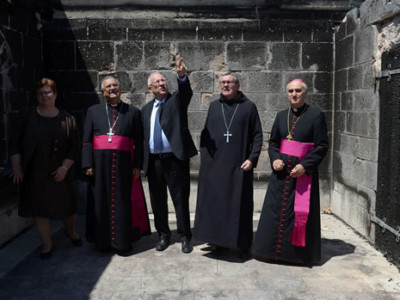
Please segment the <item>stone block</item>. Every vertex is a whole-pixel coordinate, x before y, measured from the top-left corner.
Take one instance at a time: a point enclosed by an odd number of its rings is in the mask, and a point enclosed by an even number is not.
[[[139,71],[130,73],[130,81],[131,79],[130,88],[130,92],[133,93],[147,93],[148,91],[148,79],[151,73],[152,72]]]
[[[378,130],[377,130],[379,122],[376,117],[376,113],[372,112],[348,112],[346,118],[346,131],[359,136],[374,138],[377,138],[378,134]]]
[[[363,90],[358,90],[353,92],[354,96],[354,100],[353,105],[354,110],[361,110],[366,111],[370,110],[373,111],[377,111],[378,109],[379,97],[379,92],[372,89],[361,89]]]
[[[285,92],[280,92],[278,93],[267,93],[266,96],[266,110],[269,111],[271,110],[276,112],[285,109],[289,108],[289,104],[287,96]]]
[[[353,92],[343,92],[345,93],[341,93],[341,99],[340,106],[340,110],[347,111],[352,111],[353,109],[354,97],[355,93]]]
[[[113,71],[115,67],[114,64],[114,46],[113,42],[79,42],[78,40],[76,47],[76,60],[77,70],[95,70],[101,72],[103,71],[108,72]]]
[[[227,52],[226,56],[229,70],[235,71],[238,70],[264,70],[266,67],[266,60],[267,48],[266,43],[262,42],[249,42],[245,43],[233,42],[229,42],[227,46]]]
[[[87,21],[88,39],[91,40],[114,41],[127,41],[127,30],[125,26],[120,24],[118,19],[90,19]]]
[[[164,40],[167,41],[178,41],[187,40],[194,41],[198,38],[196,36],[196,32],[195,28],[181,29],[177,30],[174,28],[172,29],[166,29],[162,32],[164,32]]]
[[[300,53],[300,43],[275,43],[270,46],[270,57],[268,61],[268,69],[273,70],[296,70],[300,69],[301,58]]]
[[[352,179],[353,181],[361,184],[374,190],[376,190],[377,186],[377,163],[375,162],[371,162],[369,161],[356,158],[353,163]]]
[[[316,72],[314,78],[314,87],[313,91],[319,93],[331,93],[332,91],[332,74],[329,72]]]
[[[267,101],[266,94],[264,93],[245,93],[245,96],[254,103],[257,107],[258,111],[263,111],[267,110]]]
[[[341,109],[341,93],[334,93],[334,110],[336,111],[340,111]]]
[[[190,111],[189,113],[188,111],[189,129],[192,132],[200,132],[204,127],[205,121],[207,116],[207,112],[194,111]]]
[[[198,92],[203,92],[212,93],[214,90],[214,76],[213,72],[205,71],[202,71],[198,72],[192,72],[190,75],[190,80],[193,91]]]
[[[128,93],[126,96],[127,101],[128,99],[127,103],[136,107],[139,109],[141,109],[146,103],[145,98],[146,100],[145,93]]]
[[[272,126],[275,120],[277,112],[275,111],[268,111],[264,112],[259,112],[260,119],[263,131],[263,132],[267,132],[269,133],[271,132]],[[267,136],[268,135],[264,136],[264,140],[268,140]]]
[[[292,20],[294,21],[286,22],[284,24],[284,41],[287,42],[311,42],[312,30],[312,22],[304,21],[298,21]]]
[[[208,111],[209,105],[209,101],[212,101],[209,94],[197,93],[195,91],[190,102],[189,107],[189,111]]]
[[[336,42],[336,52],[335,56],[336,60],[335,65],[335,70],[340,70],[352,66],[354,62],[354,38],[353,36],[349,36],[345,38]]]
[[[346,37],[346,25],[343,21],[339,26],[337,26],[334,34],[335,38],[334,40],[337,41],[339,41]]]
[[[155,30],[147,29],[147,30],[135,28],[128,28],[128,40],[131,41],[161,41],[162,39],[162,34],[163,34],[162,30]]]
[[[283,42],[283,26],[282,22],[273,20],[267,20],[261,23],[261,28],[254,28],[248,29],[246,28],[243,32],[243,41],[264,41]]]
[[[179,53],[185,60],[186,65],[188,66],[189,70],[206,71],[212,70],[215,71],[222,71],[227,70],[226,65],[225,59],[224,52],[225,47],[223,41],[217,41],[215,42],[179,42],[177,48],[178,46]]]
[[[43,56],[45,67],[48,70],[75,70],[75,43],[71,41],[58,41],[46,40],[43,44],[43,52],[47,54]]]
[[[330,43],[302,43],[302,53],[301,57],[302,65],[303,69],[306,69],[316,71],[332,71],[333,53],[333,45]]]
[[[127,70],[142,69],[144,64],[143,59],[143,53],[144,47],[143,42],[134,42],[128,41],[130,42],[121,42],[116,45],[116,70]]]
[[[241,28],[236,28],[239,26],[233,26],[230,24],[225,25],[227,26],[222,26],[219,28],[205,28],[199,27],[197,33],[197,39],[200,41],[234,41],[241,40],[242,36],[242,32]]]
[[[368,89],[376,89],[376,84],[377,86],[375,75],[375,66],[370,62],[368,62],[363,64],[363,88]]]
[[[346,113],[344,112],[337,112],[335,113],[334,126],[334,130],[333,130],[335,134],[345,133],[346,131]]]
[[[377,38],[376,40],[377,32],[375,26],[368,26],[359,31],[355,33],[355,54],[354,59],[355,63],[369,62],[373,60],[375,54],[376,48],[376,44]]]
[[[354,8],[346,14],[346,32],[348,36],[358,30],[360,25],[360,21],[359,17],[360,17],[359,13],[359,9],[356,7]]]
[[[315,107],[323,111],[331,111],[332,109],[332,95],[330,94],[310,94],[307,96],[307,100],[306,102]]]
[[[144,58],[145,56],[144,67],[145,69],[156,70],[168,70],[172,67],[175,62],[174,56],[176,55],[175,45],[168,42],[155,42],[149,41],[144,43]],[[187,61],[185,55],[185,63],[188,67]]]
[[[347,86],[348,70],[346,69],[342,69],[344,70],[337,71],[335,75],[335,92],[343,92],[347,91]]]
[[[282,77],[280,72],[248,72],[247,75],[249,79],[248,82],[248,90],[251,90],[253,92],[260,92],[277,93],[283,91],[282,81]]]
[[[333,40],[333,33],[334,33],[332,21],[318,20],[313,23],[313,42],[324,42],[331,43]]]

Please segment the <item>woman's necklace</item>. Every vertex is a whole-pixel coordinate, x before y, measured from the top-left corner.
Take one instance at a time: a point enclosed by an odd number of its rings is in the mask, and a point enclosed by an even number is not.
[[[286,138],[287,138],[288,141],[292,140],[293,136],[292,137],[293,130],[298,121],[302,115],[307,109],[308,106],[306,105],[300,114],[297,118],[295,122],[292,124],[292,128],[290,129],[289,125],[290,115],[291,108],[290,107],[288,108],[287,123],[288,134]]]
[[[50,112],[44,112],[40,110],[39,106],[36,107],[37,112],[40,116],[47,117],[53,117],[57,116],[59,112],[57,108],[55,106],[53,111],[49,113]]]
[[[239,105],[239,103],[237,103],[237,104],[231,119],[229,125],[227,125],[227,123],[224,110],[223,103],[221,103],[222,114],[223,116],[225,126],[227,131],[226,132],[224,135],[226,138],[226,143],[229,143],[229,137],[233,136],[232,135],[229,130],[232,124],[232,122],[233,120]]]
[[[105,104],[106,108],[107,119],[109,127],[109,132],[107,133],[108,137],[108,142],[111,143],[112,141],[112,136],[114,135],[113,130],[117,122],[120,115],[120,110],[118,110],[118,114],[116,119],[115,120],[111,126],[109,116],[108,110],[108,106],[107,103]]]

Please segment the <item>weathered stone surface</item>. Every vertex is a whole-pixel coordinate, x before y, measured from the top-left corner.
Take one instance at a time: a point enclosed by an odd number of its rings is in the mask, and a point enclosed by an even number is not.
[[[116,20],[102,20],[97,19],[93,20],[88,20],[87,24],[88,28],[88,40],[100,40],[104,41],[108,40],[115,41],[125,41],[127,38],[126,29],[124,26],[120,27],[120,23]]]
[[[248,87],[250,91],[257,92],[261,92],[266,91],[269,93],[275,93],[282,92],[283,90],[281,74],[278,72],[249,72],[248,75],[251,80],[248,81]]]
[[[300,43],[275,43],[270,46],[270,53],[271,57],[269,58],[268,69],[273,70],[293,70],[300,69],[301,58],[300,53]]]
[[[355,33],[355,51],[354,62],[356,63],[369,62],[373,60],[375,54],[376,48],[377,35],[377,31],[375,26],[369,26]]]
[[[111,42],[77,42],[76,47],[77,55],[76,62],[78,70],[91,70],[106,71],[110,71],[114,70],[114,59],[113,55],[114,51],[114,44]]]
[[[133,41],[161,41],[163,33],[162,30],[161,30],[155,29],[157,30],[147,29],[146,30],[139,28],[128,28],[128,40]]]
[[[192,72],[190,75],[191,86],[194,92],[203,92],[212,93],[214,90],[214,76],[213,72]]]
[[[291,21],[285,23],[284,32],[284,41],[287,42],[311,42],[312,28],[312,24],[311,22],[299,21]]]
[[[116,51],[116,69],[121,70],[130,70],[140,68],[144,67],[143,66],[144,47],[143,42],[121,42],[115,45]]]
[[[347,91],[347,84],[348,72],[345,68],[344,70],[337,71],[335,77],[335,91],[338,92],[343,92]]]
[[[348,90],[352,91],[353,90],[357,90],[362,88],[363,86],[363,76],[364,78],[363,70],[363,66],[361,65],[357,65],[348,69]]]
[[[323,111],[331,111],[332,109],[332,98],[331,94],[309,94],[307,97],[307,103]]]
[[[334,25],[329,21],[322,21],[318,20],[313,23],[313,42],[326,42],[331,43],[333,39],[334,27]]]
[[[185,63],[190,70],[206,71],[211,70],[226,70],[225,64],[224,53],[224,43],[220,41],[216,42],[179,42],[178,45],[179,54],[185,59]]]
[[[354,38],[353,36],[349,36],[345,38],[336,42],[336,54],[335,69],[338,70],[352,66],[354,59],[353,61],[354,51],[353,43]]]
[[[346,34],[349,35],[358,30],[359,28],[360,19],[359,18],[359,10],[358,8],[354,8],[346,14],[346,19],[345,17],[346,23],[345,21],[346,30]]]
[[[316,72],[314,77],[314,81],[313,92],[320,93],[331,93],[332,91],[332,83],[333,85],[332,74],[329,72]]]
[[[261,28],[257,28],[247,29],[243,31],[243,41],[266,41],[283,42],[283,26],[282,22],[278,21],[271,20],[267,20],[261,24]]]
[[[227,53],[226,55],[229,69],[233,71],[242,70],[264,70],[266,67],[266,43],[262,42],[252,42],[242,43],[230,42],[227,46]]]
[[[210,28],[212,29],[206,28],[198,28],[197,33],[197,39],[200,41],[230,41],[241,40],[242,36],[242,32],[241,29],[230,28],[229,30],[224,30],[222,25],[221,27],[223,28]]]
[[[303,43],[302,46],[301,58],[302,64],[303,69],[306,69],[316,71],[329,71],[332,69],[333,53],[333,45],[330,43]]]

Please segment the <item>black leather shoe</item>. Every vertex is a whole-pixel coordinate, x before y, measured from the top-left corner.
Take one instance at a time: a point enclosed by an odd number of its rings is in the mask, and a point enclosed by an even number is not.
[[[163,251],[168,248],[168,247],[170,243],[170,242],[169,238],[165,237],[161,237],[157,244],[156,245],[155,249],[158,251]]]
[[[83,243],[80,237],[76,239],[71,238],[67,231],[65,230],[64,232],[67,237],[71,242],[73,246],[77,247],[81,247],[83,244]]]
[[[41,252],[40,254],[40,258],[44,260],[48,259],[52,256],[53,252],[53,248],[51,248],[50,251],[45,252]]]
[[[190,242],[190,240],[183,240],[182,243],[182,252],[185,253],[191,253],[193,250],[193,248]]]

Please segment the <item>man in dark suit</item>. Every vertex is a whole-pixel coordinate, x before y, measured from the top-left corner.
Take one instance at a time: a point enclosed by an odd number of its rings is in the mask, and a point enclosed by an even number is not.
[[[159,236],[159,240],[155,248],[159,251],[165,250],[170,244],[171,233],[168,222],[167,186],[174,205],[177,221],[177,230],[182,243],[182,252],[189,253],[193,250],[190,240],[192,236],[190,223],[189,208],[190,180],[190,157],[196,155],[197,151],[188,128],[187,110],[193,93],[190,84],[187,74],[187,70],[181,57],[177,62],[177,68],[178,90],[172,94],[168,92],[168,87],[165,77],[159,73],[152,73],[148,80],[148,90],[154,94],[155,99],[146,104],[142,109],[142,119],[144,130],[144,172],[148,179],[152,209],[154,214],[155,226]]]

